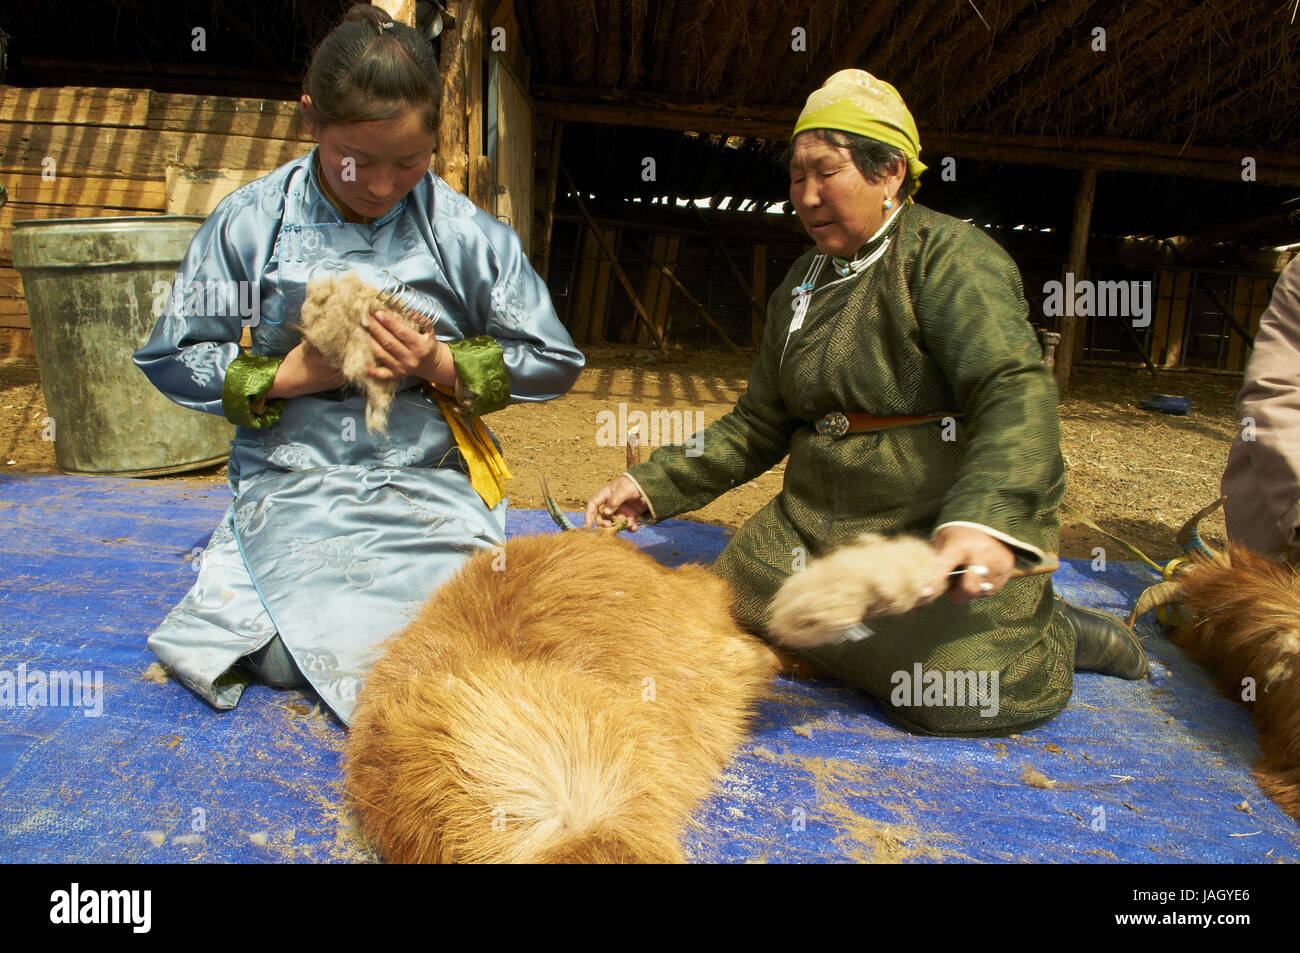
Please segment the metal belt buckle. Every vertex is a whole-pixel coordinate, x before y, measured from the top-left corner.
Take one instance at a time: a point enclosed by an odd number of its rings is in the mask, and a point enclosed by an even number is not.
[[[849,421],[845,414],[839,411],[835,411],[825,415],[816,422],[815,427],[817,432],[822,435],[837,438],[841,437],[849,431]]]

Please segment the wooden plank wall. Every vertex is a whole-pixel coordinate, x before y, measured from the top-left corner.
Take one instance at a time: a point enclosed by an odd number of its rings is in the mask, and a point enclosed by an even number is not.
[[[674,287],[658,268],[646,262],[640,292],[641,300],[659,336],[666,344],[669,340],[668,327],[668,310]],[[671,233],[656,233],[653,237],[650,254],[655,261],[672,271],[677,265],[681,240],[679,235]],[[650,336],[644,325],[637,324],[635,339],[636,346],[644,347],[650,344]]]
[[[569,317],[569,328],[574,341],[581,343],[604,341],[609,310],[612,266],[601,250],[598,240],[586,227],[582,226],[581,258],[578,263],[575,292]],[[602,228],[604,239],[617,254],[621,243],[618,228]]]
[[[161,214],[207,214],[224,195],[309,150],[314,140],[303,130],[296,102],[158,93],[146,90],[85,88],[23,88],[0,86],[0,179],[9,191],[8,202],[0,211],[0,327],[30,327],[20,281],[12,260],[12,227],[16,220]]]
[[[1183,339],[1192,302],[1190,295],[1193,272],[1160,270],[1157,279],[1155,313],[1152,325],[1152,360],[1159,367],[1171,368],[1184,366]],[[1231,279],[1228,306],[1236,319],[1253,337],[1258,331],[1260,318],[1269,303],[1275,279],[1239,276]],[[1224,333],[1228,336],[1226,370],[1243,371],[1249,358],[1250,350],[1237,332],[1228,329],[1226,322]]]
[[[1253,335],[1258,333],[1261,316],[1269,303],[1274,282],[1267,279],[1236,277],[1232,282],[1229,305],[1237,321]],[[1250,351],[1236,332],[1230,335],[1227,357],[1227,368],[1231,370],[1244,370]]]

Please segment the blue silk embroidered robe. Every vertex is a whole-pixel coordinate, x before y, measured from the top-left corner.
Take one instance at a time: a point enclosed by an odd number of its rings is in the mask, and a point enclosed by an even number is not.
[[[388,274],[433,298],[441,309],[435,334],[450,345],[461,382],[456,395],[465,414],[484,414],[513,401],[544,401],[566,393],[584,364],[512,230],[480,210],[431,172],[389,212],[369,225],[346,223],[322,192],[312,165],[313,151],[225,198],[196,234],[151,337],[134,360],[160,391],[187,408],[225,415],[238,425],[228,465],[233,504],[208,544],[195,585],[149,640],[150,649],[191,689],[220,709],[235,706],[249,678],[234,664],[280,635],[299,668],[327,705],[346,723],[381,640],[403,626],[431,593],[475,551],[504,543],[505,500],[490,509],[473,489],[447,422],[413,377],[396,393],[384,437],[365,430],[363,396],[351,388],[261,403],[279,360],[301,340],[296,325],[308,280],[328,269],[354,269],[377,288]],[[243,325],[251,328],[251,351],[240,350]]]

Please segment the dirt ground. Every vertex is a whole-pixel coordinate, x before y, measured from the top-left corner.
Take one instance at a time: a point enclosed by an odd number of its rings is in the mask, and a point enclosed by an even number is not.
[[[1067,500],[1109,532],[1124,537],[1160,562],[1179,554],[1174,535],[1188,516],[1217,497],[1218,482],[1235,427],[1233,404],[1240,377],[1191,372],[1162,372],[1158,381],[1139,368],[1076,368],[1069,395],[1060,408],[1068,482]],[[588,349],[589,363],[572,391],[562,399],[539,405],[515,405],[488,418],[500,439],[515,477],[508,492],[515,507],[538,508],[542,503],[536,475],[543,469],[562,508],[582,509],[588,496],[623,469],[624,449],[598,443],[601,411],[617,416],[622,403],[629,412],[677,411],[693,423],[697,410],[706,424],[726,413],[744,389],[753,352],[670,350],[664,353],[603,347]],[[42,439],[46,410],[34,357],[0,357],[0,466],[7,472],[56,472],[52,444]],[[780,490],[783,464],[754,481],[735,489],[688,518],[736,528]],[[1090,557],[1094,546],[1105,545],[1108,559],[1133,559],[1116,545],[1063,515],[1061,555]],[[1182,418],[1141,410],[1139,399],[1153,392],[1191,397],[1191,414]],[[1217,513],[1203,523],[1203,534],[1210,543],[1223,543],[1223,517]],[[172,479],[225,482],[224,466]]]

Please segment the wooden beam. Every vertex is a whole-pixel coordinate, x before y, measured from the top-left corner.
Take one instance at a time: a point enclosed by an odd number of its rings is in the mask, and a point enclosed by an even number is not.
[[[1064,270],[1066,274],[1073,274],[1077,282],[1085,277],[1087,243],[1095,196],[1097,175],[1094,170],[1084,170],[1081,175],[1074,208],[1074,216],[1069,250]],[[1078,320],[1073,313],[1073,302],[1063,301],[1063,310],[1058,328],[1061,334],[1061,341],[1057,353],[1056,375],[1061,396],[1066,394],[1075,353],[1075,341],[1082,341],[1082,335],[1078,335]]]
[[[597,239],[603,251],[610,260],[616,275],[632,303],[636,316],[643,324],[657,347],[662,350],[664,346],[663,341],[637,295],[613,251],[605,240],[601,230],[589,213],[568,171],[561,165],[560,170],[568,184],[571,195],[574,199],[588,226]]]
[[[1256,159],[1256,182],[1281,187],[1300,187],[1300,156],[1232,146],[1178,146],[1130,140],[1093,137],[1072,139],[1063,137],[942,132],[923,128],[920,133],[925,155],[949,155],[992,162],[1098,171],[1120,171],[1241,182],[1241,159],[1248,155]],[[715,105],[612,90],[587,90],[538,84],[535,88],[537,113],[558,121],[645,127],[781,141],[788,139],[799,110],[792,107],[750,106],[719,107]]]
[[[719,223],[712,231],[695,224],[687,209],[640,203],[623,203],[621,208],[594,202],[587,206],[593,217],[604,225],[627,226],[643,230],[674,229],[684,234],[717,239],[723,238],[748,243],[759,241],[774,245],[807,247],[810,243],[802,228],[787,227],[784,223],[785,216],[706,210],[708,215]],[[565,196],[558,196],[555,221],[580,222],[585,221]]]
[[[723,123],[713,130],[683,125],[656,125],[655,128],[678,128],[703,132],[715,132],[731,135],[746,135],[736,124],[752,120],[784,128],[778,136],[766,136],[761,138],[786,138],[799,112],[797,107],[747,105],[723,106],[705,101],[693,101],[678,97],[624,90],[566,86],[551,84],[535,84],[531,91],[537,101],[538,108],[561,110],[568,108],[581,108],[605,105],[634,110],[638,116],[646,113],[663,112],[680,118],[683,123],[692,115],[700,120],[719,119]],[[645,125],[645,123],[624,121],[618,125]]]

